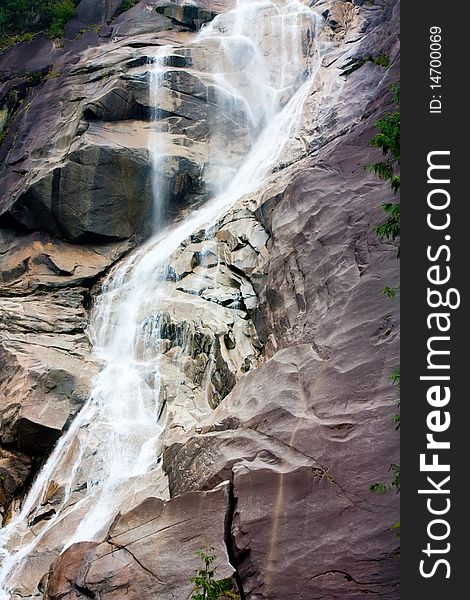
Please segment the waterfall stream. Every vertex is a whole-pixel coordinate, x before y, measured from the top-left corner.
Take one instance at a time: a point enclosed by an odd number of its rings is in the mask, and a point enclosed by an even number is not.
[[[182,221],[161,227],[166,212],[157,170],[165,152],[156,132],[148,142],[154,176],[156,235],[113,268],[104,284],[91,314],[90,331],[94,356],[101,367],[89,399],[58,443],[36,478],[19,512],[0,533],[2,564],[0,571],[0,600],[7,600],[18,587],[22,578],[28,579],[28,562],[38,557],[49,563],[61,552],[75,542],[99,539],[121,508],[144,487],[152,495],[167,495],[166,482],[160,466],[161,454],[169,422],[162,417],[162,363],[161,306],[166,302],[168,267],[171,257],[194,231],[210,231],[237,201],[260,188],[267,175],[271,173],[300,119],[303,106],[323,57],[321,45],[314,42],[323,19],[299,0],[239,0],[233,10],[218,16],[199,32],[193,46],[218,45],[218,59],[209,74],[226,106],[233,105],[251,131],[253,143],[237,170],[225,160],[220,148],[215,148],[206,169],[216,168],[213,187],[216,194]],[[171,47],[163,47],[150,67],[150,94],[157,105],[165,68],[165,53],[172,53]],[[40,510],[47,511],[52,495],[56,501],[48,519],[32,532]]]

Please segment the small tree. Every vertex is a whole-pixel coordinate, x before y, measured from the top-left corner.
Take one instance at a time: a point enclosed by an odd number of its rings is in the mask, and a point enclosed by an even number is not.
[[[396,463],[391,463],[388,471],[392,474],[392,479],[390,483],[376,482],[369,486],[369,491],[380,494],[391,491],[394,487],[397,493],[399,493],[401,488],[400,469],[400,464]],[[400,365],[390,374],[389,378],[390,382],[397,388],[398,394],[396,401],[399,408],[400,404]],[[395,531],[396,536],[400,538],[400,523],[399,521],[393,525],[391,529]],[[400,429],[400,414],[398,413],[394,416],[395,428],[396,430]]]
[[[380,149],[386,158],[384,160],[365,166],[367,172],[374,173],[381,179],[389,182],[394,193],[398,192],[400,188],[400,175],[396,173],[395,169],[399,168],[400,160],[400,112],[399,108],[400,100],[400,84],[398,83],[393,86],[393,100],[398,109],[393,112],[387,114],[376,122],[376,126],[380,131],[370,140],[370,145]],[[375,227],[375,231],[381,239],[390,239],[394,240],[400,236],[400,203],[386,203],[381,205],[388,218],[385,222]]]
[[[190,600],[220,600],[222,597],[230,600],[238,600],[238,595],[232,591],[232,583],[230,579],[224,579],[216,580],[215,576],[217,568],[213,564],[216,559],[215,555],[211,554],[215,549],[211,547],[205,550],[198,551],[198,555],[201,559],[203,563],[203,568],[195,570],[195,575],[189,580],[196,585]]]

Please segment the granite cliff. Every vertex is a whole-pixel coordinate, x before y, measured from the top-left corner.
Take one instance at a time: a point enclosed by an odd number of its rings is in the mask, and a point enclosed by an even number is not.
[[[393,425],[395,391],[387,378],[398,362],[399,305],[381,292],[399,279],[395,244],[381,241],[372,229],[382,219],[380,204],[391,196],[387,186],[362,169],[378,155],[368,144],[377,119],[392,106],[391,86],[399,79],[399,7],[397,1],[256,2],[251,27],[260,56],[270,57],[268,81],[282,81],[276,96],[281,111],[303,93],[286,140],[276,149],[267,172],[206,226],[185,230],[186,223],[243,171],[246,160],[278,114],[267,109],[253,82],[243,77],[254,60],[251,47],[236,50],[236,61],[221,37],[209,34],[215,23],[219,35],[231,30],[239,3],[220,0],[142,0],[122,13],[116,0],[81,1],[60,45],[41,34],[0,52],[0,106],[5,134],[0,147],[0,502],[4,527],[2,581],[7,598],[79,599],[190,598],[197,550],[207,544],[215,548],[220,577],[232,577],[238,594],[248,600],[355,600],[369,593],[384,600],[398,599],[398,541],[389,528],[399,518],[396,494],[371,494],[369,484],[389,479],[388,466],[398,460],[398,437]],[[117,498],[91,536],[76,533],[95,508],[88,499],[106,467],[97,462],[104,439],[113,444],[106,427],[95,429],[95,413],[86,421],[87,402],[109,366],[95,339],[109,335],[102,315],[117,323],[135,320],[141,324],[133,351],[146,386],[141,401],[157,397],[158,424],[137,423],[133,451],[151,440],[155,462],[113,486]],[[150,264],[139,272],[145,254],[154,252],[156,186],[165,199],[163,239],[171,248],[155,295]],[[299,65],[286,42],[286,26],[301,50]],[[158,353],[158,383],[148,376]],[[121,376],[116,371],[106,385],[120,388]],[[132,381],[127,395],[143,391],[142,384]],[[135,308],[135,281],[145,301]],[[279,27],[273,25],[280,9],[288,15]],[[220,72],[230,85],[221,92]],[[387,55],[387,66],[371,59]],[[116,305],[127,309],[116,317]]]

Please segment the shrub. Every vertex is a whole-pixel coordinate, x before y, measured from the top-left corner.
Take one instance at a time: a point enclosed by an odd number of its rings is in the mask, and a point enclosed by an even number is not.
[[[394,203],[386,203],[381,205],[388,217],[387,221],[375,227],[374,230],[381,239],[389,239],[394,240],[400,236],[400,204]]]
[[[387,114],[384,118],[380,119],[375,123],[379,131],[370,141],[370,145],[381,149],[384,155],[390,153],[395,160],[399,162],[400,160],[400,111],[395,111],[395,112]]]
[[[390,60],[387,54],[383,53],[384,54],[381,54],[371,58],[372,62],[376,65],[386,68],[387,68],[391,65]]]
[[[189,580],[196,585],[190,600],[220,600],[221,598],[232,599],[238,599],[238,595],[232,591],[232,583],[230,579],[223,579],[219,580],[215,579],[216,567],[212,566],[216,558],[213,554],[210,554],[215,548],[208,548],[207,551],[201,550],[197,553],[203,563],[203,568],[195,570],[195,575]]]
[[[48,23],[48,33],[51,38],[62,38],[64,34],[67,21],[75,14],[75,5],[73,0],[61,0],[58,2],[50,1],[44,7],[44,14]]]
[[[121,14],[126,11],[134,7],[140,0],[122,0],[122,1],[118,8],[117,13],[117,14]]]
[[[375,124],[379,131],[370,141],[370,145],[382,150],[382,153],[386,156],[385,160],[376,162],[365,166],[364,168],[367,172],[376,174],[381,179],[389,182],[394,193],[398,193],[400,186],[400,175],[395,173],[395,168],[400,162],[400,110],[395,110],[394,112],[388,113],[376,122]],[[381,239],[389,239],[394,240],[400,236],[400,205],[397,203],[386,203],[381,205],[388,217],[387,221],[375,227],[375,231]],[[400,97],[400,84],[396,83],[392,88],[394,103],[399,107]]]
[[[75,13],[75,0],[2,0],[0,7],[0,45],[5,46],[21,41],[25,41],[25,35],[32,34],[46,29],[50,37],[54,38],[63,36],[66,23]]]

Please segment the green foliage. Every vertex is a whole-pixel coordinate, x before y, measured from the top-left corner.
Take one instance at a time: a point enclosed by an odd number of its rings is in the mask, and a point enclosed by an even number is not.
[[[387,286],[383,288],[383,292],[387,297],[391,299],[395,298],[396,295],[399,288],[400,287],[389,287]]]
[[[62,0],[56,1],[50,1],[43,5],[43,11],[48,23],[48,33],[51,38],[62,38],[64,34],[67,21],[75,14],[75,3],[71,0]]]
[[[384,68],[388,68],[391,64],[388,55],[384,53],[375,56],[371,55],[353,57],[345,64],[341,68],[342,72],[341,74],[347,77],[348,76],[368,62],[371,62],[376,65]]]
[[[372,61],[375,65],[380,66],[384,68],[388,68],[390,65],[390,59],[388,55],[384,53],[380,54],[371,58]]]
[[[33,87],[37,85],[43,80],[44,76],[43,72],[39,70],[40,71],[32,71],[26,74],[25,77],[25,82],[27,87]]]
[[[203,564],[203,568],[195,570],[195,575],[189,579],[195,586],[190,600],[218,600],[225,597],[227,600],[238,599],[238,595],[232,591],[232,583],[230,579],[226,579],[216,580],[215,576],[217,568],[212,565],[216,559],[215,555],[210,553],[215,549],[211,547],[205,550],[200,550],[198,554]]]
[[[400,186],[400,175],[396,175],[391,178],[390,182],[392,189],[394,192],[395,193],[399,190]]]
[[[400,188],[400,175],[395,174],[395,167],[399,165],[400,161],[400,110],[395,110],[394,112],[388,113],[376,122],[375,124],[379,131],[370,141],[370,145],[382,150],[382,154],[386,156],[385,160],[373,163],[364,167],[365,171],[371,173],[375,174],[381,179],[389,182],[394,193],[398,192]],[[375,231],[381,239],[387,239],[396,240],[400,235],[400,205],[397,203],[385,203],[382,207],[388,217],[385,222],[375,227]],[[399,107],[400,97],[400,83],[392,85],[393,101]]]
[[[0,31],[3,36],[11,32],[20,32],[24,29],[29,29],[34,23],[36,16],[36,9],[39,4],[39,0],[2,0],[0,7]]]
[[[384,155],[390,153],[394,159],[398,162],[400,161],[400,111],[394,111],[393,113],[389,113],[384,117],[380,119],[376,122],[376,126],[380,131],[370,140],[370,145],[381,149]]]
[[[51,38],[63,37],[66,23],[75,13],[75,0],[0,0],[0,45],[4,47],[20,41],[27,41],[32,39],[34,33],[46,29]]]
[[[390,465],[389,470],[392,474],[392,479],[391,483],[375,482],[369,486],[369,490],[374,493],[380,494],[388,492],[395,488],[397,494],[400,490],[400,465],[395,463]]]
[[[400,186],[400,176],[394,174],[394,165],[400,163],[400,110],[395,110],[394,112],[388,113],[374,124],[380,131],[368,142],[373,146],[382,150],[383,155],[389,155],[387,160],[371,164],[364,167],[367,172],[375,173],[383,180],[389,180],[394,192],[397,192]],[[400,84],[397,83],[392,86],[393,101],[399,108],[400,98]]]
[[[392,372],[389,376],[389,380],[391,381],[393,385],[397,386],[398,390],[400,389],[400,367],[398,366]]]
[[[391,528],[392,531],[395,530],[395,534],[399,539],[400,537],[400,521],[396,522]]]
[[[393,166],[391,162],[385,161],[381,161],[383,162],[378,162],[365,166],[364,169],[367,172],[375,174],[381,179],[386,181],[391,179],[393,176]]]
[[[119,12],[121,13],[126,11],[135,6],[140,0],[123,0],[119,7]]]
[[[392,479],[391,486],[395,488],[397,493],[400,492],[400,465],[393,462],[390,466],[389,470],[392,474]]]
[[[388,484],[376,482],[377,483],[374,483],[369,486],[369,490],[374,493],[384,493],[389,491],[390,490],[390,486]]]
[[[79,30],[75,36],[75,39],[79,39],[82,35],[90,31],[94,31],[98,35],[102,29],[103,26],[98,24],[93,24]]]
[[[400,82],[396,82],[398,83],[393,84],[391,88],[393,93],[393,101],[396,105],[400,106]]]
[[[370,485],[369,489],[371,492],[379,494],[388,492],[395,488],[397,494],[400,492],[400,465],[397,463],[392,463],[389,468],[389,471],[392,475],[392,479],[390,483],[376,482]],[[400,389],[400,365],[393,370],[389,376],[389,380],[393,385],[397,387],[398,393]],[[394,416],[394,421],[396,425],[395,429],[399,429],[400,425],[400,415],[398,414]],[[397,402],[398,407],[400,404],[400,398],[398,395]],[[397,529],[397,524],[392,527]],[[399,522],[398,527],[399,529]]]
[[[378,236],[382,239],[390,239],[394,240],[400,236],[400,204],[390,203],[386,203],[381,205],[388,217],[387,221],[376,227],[374,229]]]
[[[0,38],[0,49],[6,48],[14,45],[21,42],[28,42],[32,40],[34,36],[30,31],[25,33],[16,35],[11,35]]]

